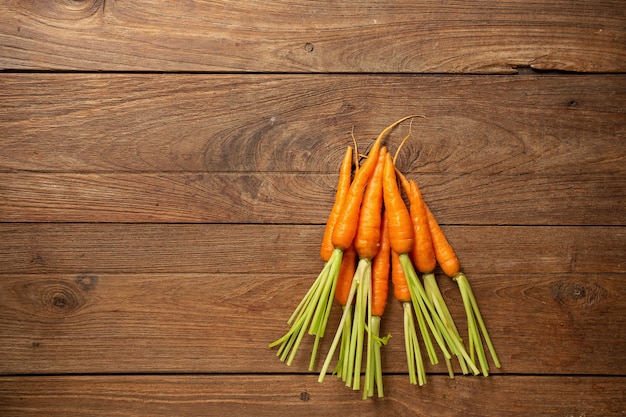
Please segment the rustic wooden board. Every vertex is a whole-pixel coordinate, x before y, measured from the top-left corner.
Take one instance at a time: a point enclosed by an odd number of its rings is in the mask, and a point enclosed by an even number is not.
[[[249,274],[256,273],[317,274],[323,265],[318,256],[323,226],[289,225],[169,224],[89,224],[0,223],[0,269],[4,274],[21,273],[215,273],[223,272]],[[445,230],[467,273],[603,273],[626,273],[626,227],[536,226],[447,226]]]
[[[386,381],[386,398],[363,401],[360,396],[333,380],[318,384],[314,377],[245,375],[239,376],[207,376],[203,375],[175,376],[101,376],[0,378],[0,412],[6,415],[37,416],[41,414],[71,416],[162,416],[183,415],[291,416],[314,415],[341,416],[351,415],[374,416],[383,415],[406,416],[423,415],[447,417],[499,417],[504,415],[522,417],[565,416],[622,416],[626,403],[626,378],[586,377],[514,376],[503,378],[462,378],[450,380],[442,376],[432,378],[431,382],[422,387],[410,386],[403,376],[387,376]]]
[[[0,415],[308,415],[559,416],[624,415],[626,411],[626,306],[622,296],[626,291],[626,10],[621,0],[493,1],[306,1],[140,0],[0,1]],[[385,126],[408,113],[426,116],[412,121],[412,137],[398,157],[398,167],[417,180],[469,275],[503,365],[489,376],[448,378],[444,364],[429,365],[427,386],[410,386],[405,366],[400,305],[391,298],[382,327],[393,335],[383,354],[386,398],[365,401],[332,378],[321,385],[308,367],[309,337],[291,367],[281,363],[267,344],[287,331],[286,320],[323,265],[317,255],[324,223],[333,200],[338,165],[353,132],[362,153]],[[439,283],[462,332],[466,331],[458,288],[442,276]],[[390,133],[386,143],[393,153],[409,130],[408,121]],[[335,330],[341,309],[335,305],[328,329]],[[331,342],[328,336],[321,341],[322,357]]]
[[[186,0],[173,2],[96,0],[64,2],[11,0],[0,4],[0,68],[33,70],[182,71],[317,72],[420,72],[511,73],[521,66],[535,69],[600,72],[625,71],[626,65],[626,13],[621,0],[550,1],[544,2],[480,0],[468,4],[462,1],[422,1],[418,3],[409,0],[333,2],[283,1],[267,2],[258,0],[242,2]]]
[[[545,176],[593,174],[624,179],[626,75],[523,75],[506,77],[478,76],[371,75],[365,74],[337,75],[71,74],[15,74],[0,75],[0,171],[73,172],[117,173],[122,172],[254,172],[335,173],[346,146],[352,144],[351,128],[361,148],[366,149],[385,126],[409,113],[427,116],[414,121],[412,137],[399,156],[398,165],[406,172],[419,174]],[[392,152],[409,130],[405,123],[389,135],[387,143]]]
[[[3,275],[0,280],[0,301],[3,311],[0,333],[0,374],[124,373],[307,373],[312,339],[305,339],[294,362],[288,368],[267,345],[288,330],[287,319],[312,282],[314,274],[250,273],[219,273],[117,274],[93,273],[64,273]],[[521,271],[517,273],[477,273],[469,276],[503,366],[500,371],[491,365],[491,374],[622,375],[626,374],[626,350],[622,348],[626,333],[626,308],[620,297],[626,290],[626,273],[545,273]],[[401,306],[390,297],[382,326],[384,332],[393,334],[383,352],[383,368],[386,373],[406,374],[404,347]],[[462,303],[456,286],[450,279],[440,277],[440,287],[461,329],[465,333]],[[322,343],[319,357],[324,359],[341,312],[336,306],[329,323],[329,335]],[[446,374],[444,362],[426,369],[432,373]]]
[[[102,174],[0,173],[0,220],[7,222],[124,222],[141,223],[152,222],[205,223],[324,224],[332,205],[338,174],[250,173]],[[577,176],[493,175],[476,175],[454,176],[443,174],[414,174],[410,176],[418,182],[427,201],[441,222],[456,224],[547,225],[626,225],[626,175],[581,174]]]

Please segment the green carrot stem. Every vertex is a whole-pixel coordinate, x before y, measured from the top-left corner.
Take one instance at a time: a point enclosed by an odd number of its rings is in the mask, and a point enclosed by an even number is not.
[[[465,274],[459,273],[453,278],[458,284],[463,300],[465,306],[466,314],[468,318],[468,330],[469,336],[472,342],[473,348],[477,353],[483,369],[483,374],[487,375],[488,366],[486,363],[486,358],[481,340],[480,333],[481,332],[496,367],[500,368],[501,365],[488,332],[469,282]]]
[[[343,308],[343,312],[346,316],[341,332],[341,339],[339,357],[336,367],[334,371],[341,380],[345,383],[347,376],[348,360],[348,356],[350,340],[352,320],[352,308],[351,304],[347,304],[341,308]]]
[[[327,321],[330,313],[340,267],[343,255],[343,252],[339,250],[335,250],[331,256],[331,258],[328,263],[330,266],[322,286],[320,294],[316,301],[316,306],[311,325],[309,330],[309,334],[323,337]]]
[[[346,382],[346,386],[351,386],[355,391],[360,389],[361,368],[367,308],[367,303],[368,287],[371,286],[371,260],[367,259],[360,259],[355,274],[355,279],[357,282],[357,295],[356,299],[353,319],[352,332],[350,344],[348,378]]]
[[[386,342],[380,339],[380,332],[381,316],[373,316],[371,322],[371,327],[374,337],[375,335],[374,350],[374,359],[375,381],[377,389],[377,396],[380,398],[384,397],[383,383],[382,364],[381,347]]]
[[[434,273],[423,273],[424,288],[428,296],[439,315],[443,323],[452,337],[456,338],[461,345],[464,344],[450,312],[438,286]],[[450,348],[457,357],[463,374],[468,374],[468,369],[464,358],[453,343]],[[446,359],[446,363],[451,377],[453,378],[453,374],[450,361]]]
[[[312,370],[319,342],[319,338],[323,337],[325,326],[324,320],[327,320],[336,284],[336,272],[341,262],[343,251],[335,250],[311,287],[288,321],[291,325],[290,331],[268,346],[273,347],[280,344],[277,354],[283,362],[291,365],[307,329],[310,324],[309,332],[316,336],[309,366]]]
[[[334,251],[330,258],[324,265],[324,266],[307,292],[293,312],[287,322],[288,324],[292,324],[292,322],[302,315],[309,306],[317,301],[316,295],[319,294],[319,289],[323,284],[327,278],[329,270],[337,255]]]
[[[404,322],[405,349],[406,353],[409,376],[409,382],[414,385],[419,384],[421,387],[425,382],[426,376],[418,341],[413,316],[413,307],[410,302],[403,302]]]
[[[342,314],[338,328],[332,342],[321,371],[318,378],[318,382],[323,382],[325,376],[327,372],[329,367],[335,351],[340,340],[341,340],[344,329],[346,329],[345,323],[350,317],[351,308],[345,308]],[[349,293],[347,301],[346,306],[350,306],[352,303],[355,296],[357,284],[355,280],[353,280]]]
[[[365,360],[365,375],[363,389],[363,400],[374,395],[374,384],[375,380],[374,376],[376,364],[374,357],[374,350],[375,338],[378,337],[378,333],[374,333],[372,318],[372,278],[371,271],[370,269],[369,285],[367,285],[367,297],[366,301],[367,309],[367,324],[366,328],[367,332],[367,356]]]
[[[443,325],[439,326],[444,328],[439,333],[435,327],[433,320],[439,319],[441,321],[434,308],[430,302],[410,260],[408,254],[401,254],[400,257],[401,264],[407,281],[415,309],[419,308],[423,314],[430,329],[445,357],[450,358],[450,354],[446,348],[444,341],[440,335],[447,333]],[[432,344],[428,348],[434,352]]]
[[[336,250],[331,256],[332,261],[326,282],[323,286],[323,290],[317,305],[309,330],[309,334],[315,335],[315,342],[311,354],[309,369],[311,372],[314,368],[320,339],[324,336],[334,298],[343,252]]]
[[[457,339],[451,336],[433,305],[430,301],[423,287],[418,278],[408,255],[405,254],[400,256],[405,274],[409,283],[409,289],[418,292],[420,302],[425,304],[432,316],[425,315],[431,330],[444,354],[449,360],[450,356],[441,337],[442,335],[448,345],[453,347],[453,352],[459,352],[468,363],[475,375],[481,373],[474,364],[462,343]],[[441,332],[436,331],[433,321],[434,321]]]

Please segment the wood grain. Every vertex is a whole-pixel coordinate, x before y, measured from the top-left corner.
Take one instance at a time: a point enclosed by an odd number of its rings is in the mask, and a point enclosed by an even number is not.
[[[101,174],[0,173],[0,220],[7,222],[113,222],[134,223],[157,222],[201,223],[324,224],[332,205],[338,174],[225,173]],[[441,222],[457,224],[546,225],[626,225],[626,175],[535,176],[477,175],[455,176],[444,174],[414,175],[431,207]]]
[[[129,274],[83,273],[7,274],[0,276],[0,302],[3,312],[0,334],[0,374],[123,373],[243,373],[252,374],[307,373],[312,338],[305,338],[294,363],[288,368],[267,345],[288,330],[287,319],[314,279],[315,274],[250,273],[193,273]],[[620,299],[626,288],[626,273],[477,273],[469,276],[503,366],[500,371],[491,365],[491,374],[568,375],[623,375],[626,371],[626,351],[622,348],[626,333],[626,309]],[[386,373],[407,374],[404,355],[402,307],[391,298],[382,323],[383,331],[393,336],[383,350],[383,368]],[[457,287],[451,280],[440,277],[440,287],[463,334],[466,330],[462,303]],[[341,312],[335,306],[329,322],[328,335],[321,344],[321,358],[325,357]],[[445,363],[426,367],[429,373],[446,375]]]
[[[324,226],[282,225],[178,224],[88,224],[73,223],[53,224],[42,223],[22,224],[0,223],[0,270],[4,273],[180,273],[195,272],[264,273],[281,272],[289,274],[318,274],[322,265],[317,256]],[[626,228],[598,226],[447,226],[445,230],[467,273],[513,273],[517,272],[540,273],[626,273]]]
[[[410,386],[403,376],[386,376],[386,398],[363,401],[358,394],[331,380],[320,384],[312,377],[247,375],[244,382],[240,376],[219,376],[191,375],[186,376],[105,376],[0,378],[0,412],[9,415],[31,416],[48,415],[80,416],[86,414],[93,416],[161,416],[182,415],[189,416],[222,415],[252,416],[351,415],[373,416],[382,415],[406,416],[423,415],[447,417],[498,417],[504,415],[522,417],[568,416],[622,416],[626,407],[626,382],[625,378],[587,377],[511,376],[504,378],[462,378],[451,381],[443,377],[434,377],[430,383],[422,387]]]
[[[0,1],[0,415],[239,416],[299,415],[563,416],[623,416],[626,412],[626,211],[626,11],[621,0],[558,0],[546,2],[512,0],[334,1],[115,0]],[[324,223],[332,202],[338,166],[353,131],[362,154],[386,125],[408,113],[426,116],[413,121],[410,139],[398,157],[398,168],[417,180],[467,272],[503,365],[488,377],[448,377],[444,364],[427,365],[428,383],[423,388],[409,385],[404,355],[401,306],[390,298],[382,327],[393,336],[383,350],[385,398],[365,401],[332,378],[319,385],[307,365],[312,339],[307,336],[291,368],[280,362],[268,344],[288,330],[286,320],[323,266],[317,256]],[[467,331],[458,287],[438,272],[439,285],[463,334]],[[390,133],[385,143],[393,153],[410,128],[407,122]],[[334,305],[328,332],[337,327],[340,307]],[[329,348],[330,336],[320,342],[323,354]]]
[[[356,1],[348,3],[293,1],[248,1],[239,5],[231,2],[189,0],[173,2],[88,0],[84,1],[25,1],[11,0],[0,4],[0,68],[25,70],[156,71],[329,72],[514,73],[518,67],[585,72],[616,72],[626,70],[626,15],[621,0],[603,0],[535,2],[480,0],[471,3],[440,1]]]
[[[580,76],[553,75],[500,77],[484,76],[465,77],[405,75],[256,75],[148,74],[38,74],[34,77],[29,74],[0,74],[0,171],[73,172],[158,172],[262,172],[335,173],[346,146],[353,144],[349,133],[353,128],[360,147],[365,150],[384,127],[404,115],[421,114],[427,118],[414,120],[412,137],[399,156],[398,167],[415,174],[486,175],[568,175],[595,174],[624,179],[625,141],[626,75]],[[387,144],[393,152],[409,128],[405,123],[388,137]]]

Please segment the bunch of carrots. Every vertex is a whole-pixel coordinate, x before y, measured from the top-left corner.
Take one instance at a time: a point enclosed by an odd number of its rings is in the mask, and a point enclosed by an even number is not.
[[[373,144],[361,165],[357,148],[349,146],[341,163],[335,201],[327,221],[320,252],[324,267],[288,320],[290,328],[282,337],[271,343],[270,347],[278,347],[277,356],[290,366],[306,333],[314,337],[308,370],[314,371],[320,340],[324,337],[333,302],[338,302],[342,309],[341,319],[317,379],[323,381],[339,348],[333,372],[350,388],[363,391],[363,398],[384,396],[382,372],[381,349],[388,341],[391,335],[381,336],[381,318],[385,310],[391,281],[395,298],[403,305],[404,342],[410,383],[422,385],[426,382],[422,345],[431,364],[438,363],[438,350],[444,358],[450,377],[455,377],[452,362],[455,357],[463,374],[488,375],[489,367],[483,341],[497,368],[500,364],[466,275],[461,270],[458,258],[424,199],[415,181],[407,178],[397,169],[394,159],[382,143],[383,138],[400,123],[418,116],[407,116],[396,121],[383,130]],[[460,334],[438,286],[434,273],[437,265],[449,277],[457,283],[463,300],[468,332],[466,341]],[[398,151],[409,137],[410,131],[400,145]]]

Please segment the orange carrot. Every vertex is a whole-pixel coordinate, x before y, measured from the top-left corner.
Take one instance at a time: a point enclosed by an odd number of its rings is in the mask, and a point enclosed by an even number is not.
[[[437,264],[425,209],[425,204],[421,192],[414,180],[408,180],[398,170],[397,174],[410,201],[410,211],[415,237],[414,244],[411,255],[415,268],[422,273],[422,278],[424,282],[424,288],[429,299],[435,308],[439,317],[448,330],[451,337],[455,337],[459,344],[463,343],[452,317],[439,289],[433,272]],[[457,343],[449,346],[452,352],[456,354],[464,374],[468,373],[465,361],[461,353],[457,348]],[[450,377],[454,379],[454,372],[450,360],[445,357]]]
[[[440,227],[434,216],[426,204],[424,204],[433,245],[437,261],[445,274],[450,277],[453,277],[460,272],[460,263],[453,249]]]
[[[354,309],[353,323],[351,331],[350,349],[348,353],[348,372],[346,384],[354,389],[360,389],[361,368],[363,353],[366,327],[371,329],[371,309],[372,277],[371,265],[380,245],[380,234],[382,203],[382,177],[385,158],[387,154],[386,148],[382,146],[377,156],[370,152],[367,163],[371,159],[376,158],[377,164],[371,177],[366,186],[360,210],[359,219],[353,244],[356,248],[359,259],[353,280],[356,290],[356,299]],[[374,380],[371,373],[366,371],[364,397],[368,397],[370,390],[373,394]],[[365,366],[371,366],[370,358],[372,357],[374,340],[372,331],[367,332],[368,360]]]
[[[388,227],[388,220],[385,212],[382,217],[380,246],[378,252],[374,258],[372,264],[372,315],[377,316],[382,316],[386,307],[388,295],[388,287],[390,271],[391,251],[389,240]]]
[[[352,162],[353,154],[353,148],[349,146],[346,150],[340,169],[339,177],[334,204],[329,215],[326,225],[323,237],[320,251],[320,255],[323,261],[328,261],[330,258],[334,249],[332,242],[332,232],[334,228],[341,209],[347,196],[351,181]]]
[[[411,293],[410,295],[408,284],[406,280],[400,260],[399,254],[392,250],[391,253],[391,277],[394,289],[394,294],[395,298],[401,302],[411,302]]]
[[[417,270],[422,273],[430,273],[436,268],[436,260],[426,213],[425,204],[421,192],[414,180],[407,180],[405,176],[398,172],[398,176],[400,179],[404,190],[408,197],[410,204],[409,208],[411,217],[414,234],[414,241],[411,253],[414,265]]]
[[[431,233],[434,248],[438,263],[445,274],[453,279],[458,285],[460,290],[464,305],[468,322],[468,343],[472,359],[477,354],[483,375],[488,376],[488,367],[486,355],[481,340],[481,332],[490,353],[497,368],[501,366],[499,360],[492,343],[480,311],[468,279],[460,268],[460,263],[453,249],[428,206],[425,205],[429,228]],[[477,374],[478,370],[474,368],[474,373]],[[474,364],[470,362],[470,367]]]
[[[417,270],[423,273],[430,273],[436,268],[436,259],[434,250],[423,198],[420,190],[415,182],[411,180],[410,185],[411,210],[413,221],[414,231],[416,237],[413,252],[414,263]]]
[[[407,268],[403,259],[408,257],[407,253],[411,251],[413,244],[413,231],[409,212],[402,198],[397,182],[393,161],[389,153],[385,164],[383,184],[383,189],[385,209],[388,219],[390,245],[392,252],[391,259],[391,273],[394,286],[394,296],[403,304],[405,347],[410,383],[423,385],[425,374],[415,327],[413,312],[417,315],[423,337],[429,352],[433,352],[434,348],[428,346],[428,342],[432,343],[423,324],[423,314],[420,309],[415,292],[411,287]]]
[[[356,234],[353,242],[360,259],[373,259],[378,252],[380,244],[381,216],[383,200],[382,187],[382,178],[387,149],[383,145],[380,149],[376,166],[371,178],[366,187],[362,202]]]
[[[397,183],[394,164],[391,155],[388,153],[386,157],[383,176],[383,187],[384,203],[388,214],[390,243],[392,250],[399,254],[405,254],[410,252],[413,246],[413,230],[411,224],[411,218],[408,210],[403,200]]]
[[[341,306],[346,306],[356,266],[357,255],[356,250],[352,244],[348,249],[345,250],[343,256],[339,272],[336,289],[335,290],[335,298]]]

